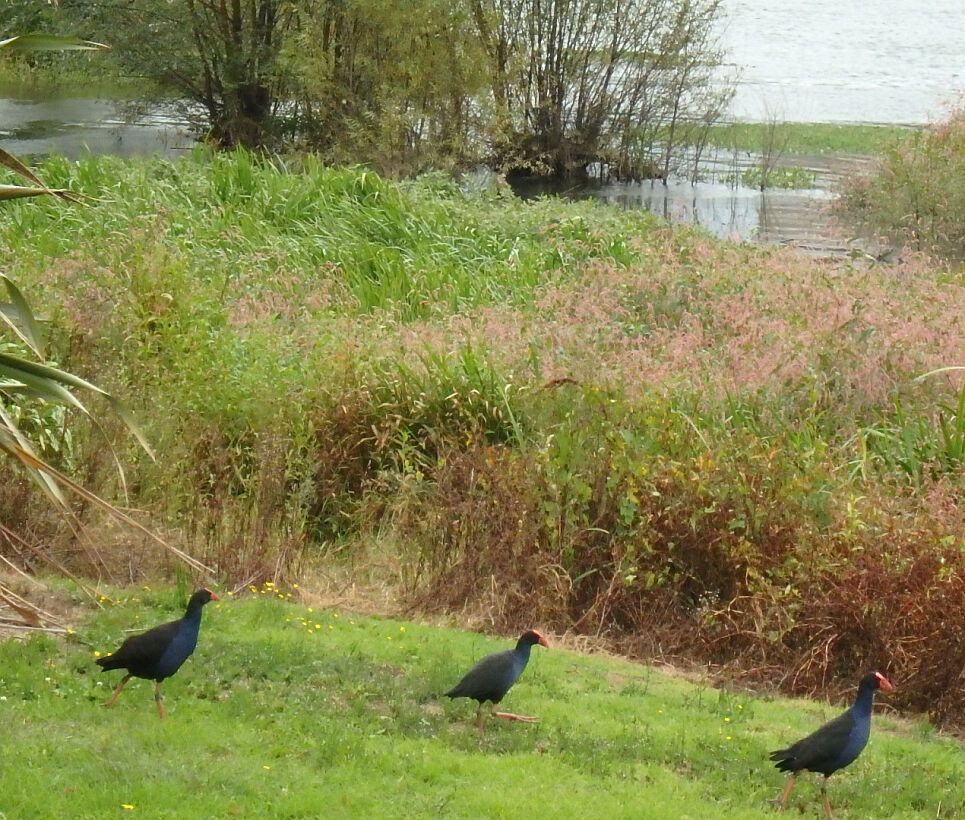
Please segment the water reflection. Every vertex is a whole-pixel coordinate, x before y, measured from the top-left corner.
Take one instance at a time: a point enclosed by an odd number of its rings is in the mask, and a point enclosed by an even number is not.
[[[551,194],[576,199],[592,199],[626,208],[644,208],[672,222],[700,225],[720,238],[738,242],[759,242],[792,245],[807,252],[822,255],[843,253],[848,249],[835,230],[826,207],[833,198],[833,193],[821,189],[760,191],[742,186],[713,182],[691,183],[671,180],[665,185],[659,181],[637,183],[561,185],[545,181],[526,181],[513,184],[514,191],[524,199]]]
[[[139,156],[157,154],[173,156],[190,149],[194,142],[185,125],[170,108],[160,105],[147,106],[134,123],[127,121],[126,106],[122,103],[105,100],[73,98],[30,99],[0,97],[0,144],[9,152],[23,156],[56,153],[75,159],[88,154],[111,154],[121,156]]]

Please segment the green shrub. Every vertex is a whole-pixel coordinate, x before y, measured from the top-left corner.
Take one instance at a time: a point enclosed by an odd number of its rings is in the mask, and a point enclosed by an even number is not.
[[[863,227],[898,243],[955,260],[965,260],[965,110],[957,109],[946,120],[927,129],[913,134],[887,150],[878,170],[872,175],[848,180],[840,202],[843,213]]]

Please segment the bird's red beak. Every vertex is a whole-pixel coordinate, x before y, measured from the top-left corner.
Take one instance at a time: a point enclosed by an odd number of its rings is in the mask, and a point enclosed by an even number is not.
[[[220,600],[220,598],[217,594],[210,590],[208,590],[211,596],[211,600],[216,601]]]
[[[879,680],[880,688],[885,691],[890,691],[894,689],[894,687],[891,683],[885,676],[880,673],[876,672],[875,675]]]
[[[538,633],[539,635],[539,639],[538,644],[549,649],[550,645],[546,639],[542,634]]]

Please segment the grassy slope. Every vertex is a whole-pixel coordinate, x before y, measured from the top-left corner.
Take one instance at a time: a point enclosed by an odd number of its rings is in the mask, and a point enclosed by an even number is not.
[[[766,753],[814,728],[841,707],[798,701],[755,699],[691,683],[647,667],[560,650],[536,651],[523,679],[504,704],[508,709],[542,716],[539,726],[493,723],[482,740],[470,725],[474,703],[435,700],[473,660],[508,643],[458,631],[308,608],[279,600],[270,593],[208,607],[198,653],[166,687],[169,721],[157,721],[148,682],[132,683],[113,712],[99,708],[119,673],[99,675],[87,646],[44,639],[0,644],[0,810],[8,817],[429,817],[643,817],[744,818],[766,816],[784,780],[766,761]],[[879,715],[869,749],[855,765],[832,780],[831,797],[840,817],[950,817],[965,811],[965,752],[957,742]],[[106,652],[115,646],[125,627],[152,624],[176,613],[174,596],[139,590],[90,617],[82,636]],[[802,781],[792,802],[810,817],[821,810],[815,784]]]

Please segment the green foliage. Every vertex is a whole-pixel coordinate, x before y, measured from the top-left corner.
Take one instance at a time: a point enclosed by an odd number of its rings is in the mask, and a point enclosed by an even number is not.
[[[723,59],[712,30],[722,8],[718,0],[630,2],[617,6],[599,2],[536,5],[518,0],[476,0],[470,5],[486,63],[493,114],[486,123],[494,166],[507,171],[562,177],[582,175],[592,163],[605,163],[616,177],[641,179],[666,172],[682,121],[716,120],[730,96],[729,90],[714,90],[713,72]],[[661,146],[657,146],[656,132],[661,130]]]
[[[903,245],[954,260],[965,259],[965,149],[965,111],[957,109],[946,120],[911,136],[886,152],[878,170],[872,175],[850,180],[843,190],[840,210],[845,216],[863,227]]]
[[[289,591],[260,584],[250,597],[207,606],[198,649],[186,666],[163,686],[169,719],[157,721],[148,681],[131,682],[112,711],[101,707],[119,673],[104,674],[93,664],[92,649],[110,651],[130,628],[140,629],[178,615],[182,604],[167,592],[117,590],[67,643],[43,637],[0,645],[0,711],[6,723],[0,742],[0,810],[17,817],[134,815],[148,817],[260,816],[265,817],[589,817],[762,817],[786,780],[767,760],[767,753],[801,736],[841,710],[843,704],[750,697],[614,658],[584,655],[557,647],[535,651],[528,667],[503,704],[509,709],[542,718],[531,727],[491,719],[483,737],[474,730],[474,704],[438,698],[479,656],[508,646],[511,641],[287,602]],[[871,741],[859,761],[832,779],[829,795],[839,813],[855,816],[952,816],[965,811],[960,785],[965,775],[965,754],[957,741],[887,715],[884,707],[876,714]],[[803,778],[793,797],[794,807],[812,815],[819,812],[818,782]],[[839,701],[853,698],[853,680],[836,681]]]

